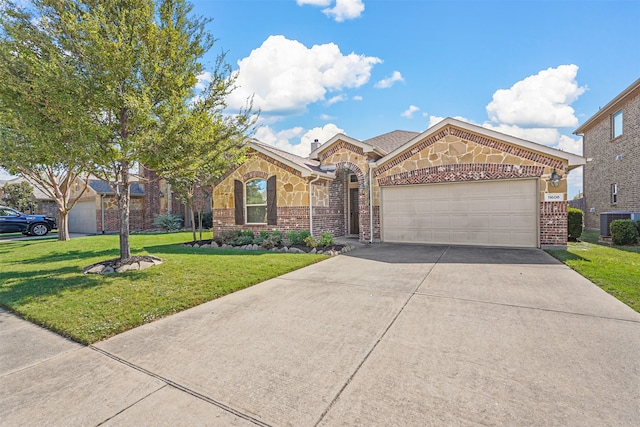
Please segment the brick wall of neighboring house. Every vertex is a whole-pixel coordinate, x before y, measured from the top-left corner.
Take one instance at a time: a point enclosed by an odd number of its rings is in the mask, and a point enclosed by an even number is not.
[[[622,211],[640,212],[640,175],[637,168],[640,163],[640,90],[637,90],[619,104],[612,106],[610,113],[605,115],[585,131],[583,135],[584,157],[593,159],[584,166],[585,224],[586,228],[599,229],[601,212]],[[616,138],[612,137],[612,115],[621,109],[623,113],[623,134]],[[611,184],[618,184],[617,203],[613,204],[611,200]]]
[[[100,206],[96,211],[96,229],[98,233],[105,232],[119,232],[119,211],[116,198],[113,196],[105,196],[103,201],[104,211],[104,228],[102,228],[103,215]],[[144,197],[131,197],[129,219],[130,225],[129,227],[130,231],[141,231],[145,229]]]

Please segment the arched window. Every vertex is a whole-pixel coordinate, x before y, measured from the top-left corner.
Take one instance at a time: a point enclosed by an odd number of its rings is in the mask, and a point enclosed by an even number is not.
[[[263,179],[254,179],[247,182],[245,188],[246,223],[250,224],[267,224],[267,181]]]

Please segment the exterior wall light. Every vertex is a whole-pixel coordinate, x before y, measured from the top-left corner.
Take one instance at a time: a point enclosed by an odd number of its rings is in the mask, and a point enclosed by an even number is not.
[[[558,187],[560,183],[561,178],[558,174],[555,168],[551,174],[549,181],[551,186],[554,187]]]

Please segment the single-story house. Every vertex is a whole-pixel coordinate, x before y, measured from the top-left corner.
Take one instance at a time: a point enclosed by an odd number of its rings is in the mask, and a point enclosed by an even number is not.
[[[339,133],[322,145],[313,147],[308,158],[296,156],[255,140],[250,143],[247,161],[229,171],[215,183],[212,200],[215,233],[230,229],[273,230],[311,230],[315,236],[327,230],[336,236],[355,235],[363,242],[394,242],[522,247],[550,247],[567,245],[567,173],[586,163],[583,157],[510,136],[451,118],[447,118],[424,132],[395,131],[363,141]]]

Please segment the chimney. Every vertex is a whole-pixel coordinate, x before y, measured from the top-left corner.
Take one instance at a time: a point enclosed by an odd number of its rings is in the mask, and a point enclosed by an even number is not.
[[[319,144],[319,143],[318,139],[314,139],[314,140],[311,144],[311,152],[315,151],[318,148]]]

